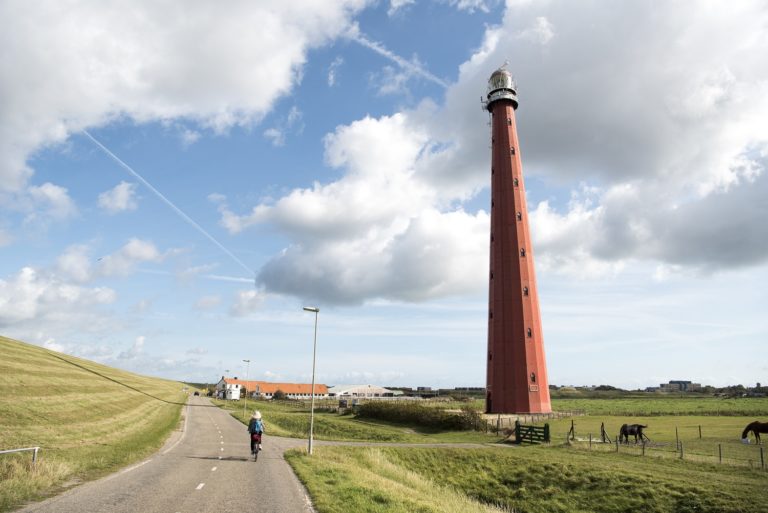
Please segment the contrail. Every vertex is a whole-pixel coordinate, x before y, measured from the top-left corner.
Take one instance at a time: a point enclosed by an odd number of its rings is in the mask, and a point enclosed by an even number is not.
[[[447,89],[449,85],[447,82],[434,75],[416,64],[401,57],[387,49],[384,45],[378,42],[370,40],[358,31],[353,29],[346,34],[348,38],[390,60],[396,63],[397,65]]]
[[[250,268],[215,238],[179,208],[137,172],[113,153],[95,138],[87,131],[83,129],[82,132],[94,143],[110,157],[137,179],[165,203],[185,221],[193,227],[208,239],[251,275],[256,275],[255,271]]]

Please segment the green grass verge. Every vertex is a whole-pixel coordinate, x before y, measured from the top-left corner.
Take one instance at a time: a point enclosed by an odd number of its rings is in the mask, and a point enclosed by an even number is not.
[[[312,458],[302,451],[290,451],[286,457],[308,489],[319,513],[364,512],[395,512],[492,511],[495,506],[526,513],[576,512],[721,513],[755,513],[768,511],[768,473],[762,471],[610,453],[584,453],[560,447],[540,447],[488,449],[317,447]],[[452,509],[461,500],[461,507]]]
[[[0,336],[0,383],[5,393],[0,396],[0,449],[41,446],[38,464],[31,465],[31,452],[0,456],[0,511],[6,511],[26,501],[50,495],[67,486],[98,477],[145,457],[160,447],[179,422],[181,409],[187,398],[180,383],[137,375],[6,338]]]

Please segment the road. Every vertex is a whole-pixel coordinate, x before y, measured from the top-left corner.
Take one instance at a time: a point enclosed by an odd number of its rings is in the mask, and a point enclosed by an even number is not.
[[[227,412],[210,404],[207,398],[192,397],[186,409],[184,431],[170,440],[163,449],[145,461],[104,478],[78,486],[56,497],[27,506],[19,511],[26,513],[134,513],[140,512],[175,513],[219,513],[238,512],[290,513],[313,512],[311,504],[304,489],[282,456],[286,449],[303,445],[306,441],[265,436],[263,448],[256,463],[251,459],[248,435],[245,426],[236,420]]]

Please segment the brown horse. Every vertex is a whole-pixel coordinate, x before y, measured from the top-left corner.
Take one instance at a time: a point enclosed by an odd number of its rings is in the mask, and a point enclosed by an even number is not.
[[[768,434],[768,422],[764,422],[754,421],[746,426],[742,434],[741,438],[744,443],[749,443],[748,434],[751,430],[754,435],[757,444],[761,444],[760,433]]]

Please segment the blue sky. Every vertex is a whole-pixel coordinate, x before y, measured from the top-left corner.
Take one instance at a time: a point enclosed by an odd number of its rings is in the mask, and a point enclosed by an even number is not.
[[[479,106],[489,74],[506,61],[517,80],[520,100],[517,118],[533,235],[550,383],[562,385],[611,384],[635,389],[678,378],[716,385],[768,381],[766,304],[768,115],[767,8],[754,1],[726,7],[711,3],[437,0],[423,1],[258,2],[134,2],[130,11],[92,0],[50,4],[0,2],[0,41],[8,50],[0,65],[0,334],[145,374],[192,381],[211,381],[225,373],[244,377],[246,358],[250,378],[295,381],[310,379],[313,318],[301,306],[320,306],[317,371],[319,382],[419,386],[483,386],[485,380],[490,156],[487,117]],[[172,207],[132,173],[153,186]]]

